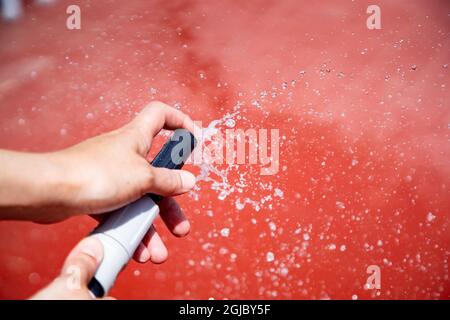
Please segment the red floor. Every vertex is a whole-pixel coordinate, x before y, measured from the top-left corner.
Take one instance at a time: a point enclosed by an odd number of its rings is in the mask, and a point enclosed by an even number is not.
[[[382,30],[367,30],[366,23],[368,1],[104,1],[79,1],[82,13],[82,30],[70,31],[65,28],[66,8],[73,1],[60,1],[53,7],[28,7],[22,21],[0,25],[0,147],[28,151],[43,151],[59,149],[121,125],[150,100],[157,99],[178,106],[205,125],[235,111],[236,128],[280,129],[280,170],[277,175],[260,176],[257,164],[229,168],[228,181],[237,188],[221,201],[211,182],[200,180],[198,193],[178,198],[192,222],[192,231],[186,239],[174,239],[160,226],[169,250],[169,260],[164,265],[139,265],[133,262],[124,270],[111,294],[120,299],[146,298],[229,299],[243,298],[344,299],[449,299],[450,127],[449,94],[449,1],[377,1],[382,13]],[[85,216],[54,225],[11,222],[0,222],[0,299],[26,298],[55,277],[66,254],[95,224]],[[381,270],[381,290],[365,290],[368,265],[378,265]],[[236,187],[241,173],[245,185]]]

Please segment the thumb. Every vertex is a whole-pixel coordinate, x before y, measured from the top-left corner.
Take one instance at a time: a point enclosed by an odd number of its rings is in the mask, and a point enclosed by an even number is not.
[[[163,196],[172,196],[181,194],[187,192],[193,188],[196,184],[196,180],[195,176],[191,173],[187,171],[183,170],[175,170],[164,168],[155,167],[149,166],[150,170],[149,179],[147,180],[146,191],[148,193],[152,193]]]
[[[64,263],[62,270],[62,275],[71,277],[73,286],[76,288],[86,287],[89,282],[94,275],[103,257],[103,247],[101,242],[95,237],[91,237],[84,238],[84,239],[76,245],[76,246],[69,254]]]

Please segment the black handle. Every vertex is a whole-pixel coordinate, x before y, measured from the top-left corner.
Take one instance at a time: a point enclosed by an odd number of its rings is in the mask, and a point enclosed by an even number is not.
[[[188,131],[184,129],[176,129],[170,139],[167,141],[151,163],[155,167],[161,167],[171,169],[181,169],[193,150],[197,146],[197,141],[193,134]],[[163,197],[159,195],[149,194],[149,195],[155,202],[160,201]]]

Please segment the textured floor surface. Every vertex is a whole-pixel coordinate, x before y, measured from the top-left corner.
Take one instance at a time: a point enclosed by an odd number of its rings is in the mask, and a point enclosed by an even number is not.
[[[219,128],[278,129],[281,137],[279,173],[261,177],[258,165],[219,166],[223,173],[201,180],[195,193],[178,198],[192,222],[192,231],[186,239],[174,239],[157,223],[169,249],[169,261],[162,265],[139,265],[132,262],[119,278],[111,294],[118,298],[218,298],[369,299],[450,298],[449,262],[450,242],[450,158],[449,61],[450,3],[446,1],[377,1],[382,13],[382,30],[367,30],[367,1],[80,1],[82,30],[65,29],[67,0],[48,7],[29,6],[20,22],[0,24],[0,147],[28,151],[46,151],[62,148],[125,123],[146,103],[154,98],[179,107],[206,126],[215,119]],[[0,298],[25,298],[52,280],[71,247],[95,225],[88,217],[80,217],[55,225],[8,222],[0,222]],[[370,264],[381,269],[381,289],[364,290]]]

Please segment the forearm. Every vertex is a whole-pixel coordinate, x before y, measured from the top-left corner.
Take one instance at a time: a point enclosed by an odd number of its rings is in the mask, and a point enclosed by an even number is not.
[[[152,102],[132,121],[123,127],[87,140],[71,147],[57,152],[37,154],[0,150],[0,219],[28,220],[38,222],[56,222],[76,214],[99,214],[112,211],[138,199],[149,192],[168,197],[184,193],[193,188],[195,184],[195,177],[189,172],[182,170],[172,170],[152,167],[146,159],[154,136],[163,128],[183,128],[192,132],[196,132],[194,122],[180,111],[158,102]]]
[[[3,220],[9,219],[14,220],[28,220],[45,222],[46,212],[50,212],[55,210],[70,211],[67,205],[71,192],[76,192],[76,186],[71,184],[69,179],[67,179],[67,168],[58,153],[44,153],[40,154],[32,153],[24,153],[4,150],[0,150],[0,219]]]

